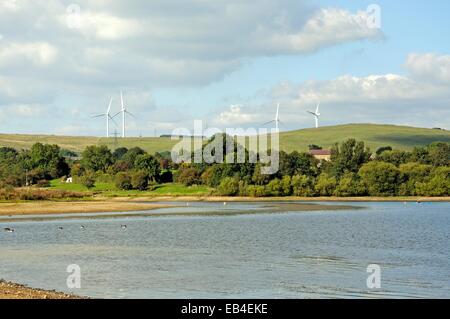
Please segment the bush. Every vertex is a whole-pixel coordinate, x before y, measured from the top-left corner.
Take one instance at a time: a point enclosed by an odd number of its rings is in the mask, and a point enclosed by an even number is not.
[[[183,167],[177,172],[176,177],[176,182],[181,183],[187,186],[197,185],[200,184],[200,175],[198,170],[192,167]]]
[[[95,177],[93,173],[87,173],[80,178],[80,183],[84,186],[89,189],[93,188],[95,185],[95,181],[96,183]]]
[[[173,175],[171,171],[169,170],[163,170],[160,175],[159,178],[159,182],[162,183],[169,183],[173,182]]]
[[[133,189],[136,189],[142,191],[146,190],[148,187],[148,174],[144,171],[142,170],[134,172],[131,176],[131,182]]]
[[[366,190],[364,186],[360,181],[357,175],[352,173],[346,173],[340,180],[334,192],[335,197],[336,196],[342,197],[357,196],[361,196],[366,194]]]
[[[267,197],[268,196],[280,196],[282,192],[281,182],[279,179],[275,179],[271,181],[270,181],[266,187],[265,188]]]
[[[303,175],[297,175],[293,176],[291,181],[292,185],[292,192],[294,196],[298,196],[309,197],[314,195],[313,181],[310,177]]]
[[[362,182],[366,187],[370,196],[393,196],[397,194],[397,189],[399,184],[400,178],[400,172],[398,168],[394,165],[389,163],[375,161],[366,164],[362,166],[358,174],[361,178]]]
[[[238,194],[239,192],[239,180],[236,178],[227,177],[222,180],[222,181],[218,187],[218,191],[220,195],[225,196],[234,196]]]
[[[37,181],[36,186],[42,188],[46,188],[51,186],[49,181],[44,179],[42,180]]]
[[[249,197],[263,197],[266,195],[266,191],[264,186],[260,185],[248,185],[246,194],[247,193]]]
[[[123,190],[130,190],[133,188],[130,175],[124,172],[120,172],[116,175],[115,180],[115,184],[118,189]]]
[[[290,176],[284,176],[281,181],[281,195],[284,196],[288,196],[292,195],[292,180]]]
[[[315,189],[317,193],[321,196],[332,196],[337,184],[336,178],[325,173],[322,173],[319,177],[315,186]]]

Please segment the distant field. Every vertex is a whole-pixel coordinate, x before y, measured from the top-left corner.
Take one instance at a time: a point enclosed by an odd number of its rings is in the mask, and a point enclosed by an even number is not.
[[[295,150],[304,151],[308,150],[308,145],[313,144],[328,148],[337,142],[341,142],[351,137],[365,142],[373,151],[382,146],[391,146],[398,149],[409,150],[416,146],[426,145],[436,141],[450,142],[450,131],[427,129],[402,126],[366,124],[351,124],[346,125],[323,127],[316,129],[305,129],[280,133],[280,149],[290,152]],[[179,141],[174,141],[167,137],[152,137],[116,139],[109,138],[43,135],[0,134],[0,146],[7,146],[19,149],[26,149],[36,142],[57,144],[62,148],[71,150],[79,153],[88,145],[106,145],[112,149],[123,146],[128,148],[138,146],[151,153],[170,150]]]

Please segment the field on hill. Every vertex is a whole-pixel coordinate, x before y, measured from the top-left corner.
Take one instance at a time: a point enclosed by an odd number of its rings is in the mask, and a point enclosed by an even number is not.
[[[341,142],[349,138],[354,138],[365,142],[373,150],[383,146],[391,146],[396,149],[409,150],[416,146],[427,145],[435,141],[450,142],[450,131],[399,126],[366,124],[351,124],[346,125],[323,127],[316,129],[304,129],[280,133],[280,149],[290,152],[295,150],[302,151],[308,150],[308,145],[315,144],[327,148],[331,147],[334,143]],[[59,145],[61,148],[71,150],[79,153],[88,145],[106,145],[112,149],[123,146],[128,148],[138,146],[150,153],[169,151],[178,141],[165,137],[146,137],[140,138],[132,137],[123,139],[74,136],[36,135],[8,134],[0,134],[0,146],[7,146],[19,149],[26,149],[37,142]]]

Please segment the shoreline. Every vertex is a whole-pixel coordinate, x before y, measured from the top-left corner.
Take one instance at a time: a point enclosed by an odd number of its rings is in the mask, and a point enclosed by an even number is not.
[[[418,196],[414,197],[297,197],[293,196],[287,197],[250,197],[228,196],[132,196],[124,197],[121,196],[117,197],[97,197],[103,200],[109,200],[113,202],[291,202],[295,201],[304,202],[450,202],[450,197],[422,197]]]
[[[174,203],[185,202],[217,202],[268,203],[281,202],[288,203],[297,202],[306,204],[309,203],[348,203],[371,202],[418,202],[422,203],[431,202],[450,202],[450,197],[350,197],[346,198],[336,197],[265,197],[261,198],[245,197],[209,196],[130,196],[126,197],[98,197],[94,200],[60,201],[35,201],[13,202],[0,202],[0,216],[5,216],[9,217],[14,216],[39,215],[97,213],[134,212],[151,210],[174,207],[170,202]]]
[[[128,212],[172,207],[171,205],[163,204],[153,204],[146,202],[124,202],[102,201],[94,201],[37,201],[0,203],[0,216],[18,216],[40,214],[48,215],[57,214],[93,213],[124,212]]]
[[[89,299],[89,298],[66,293],[56,291],[52,290],[47,290],[35,288],[28,287],[28,286],[7,281],[0,279],[0,299]]]

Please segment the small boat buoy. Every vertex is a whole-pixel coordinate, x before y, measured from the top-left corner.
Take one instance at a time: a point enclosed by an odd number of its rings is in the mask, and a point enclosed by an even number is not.
[[[127,225],[121,225],[121,229],[126,229],[127,227]]]
[[[59,226],[61,227],[58,227],[59,230],[63,230],[63,227]]]
[[[14,231],[14,229],[7,227],[3,229],[5,230],[4,231],[8,232],[9,233],[13,233]]]
[[[81,229],[85,229],[85,226],[83,225],[80,226]]]
[[[228,204],[225,202],[222,204],[225,206]]]

